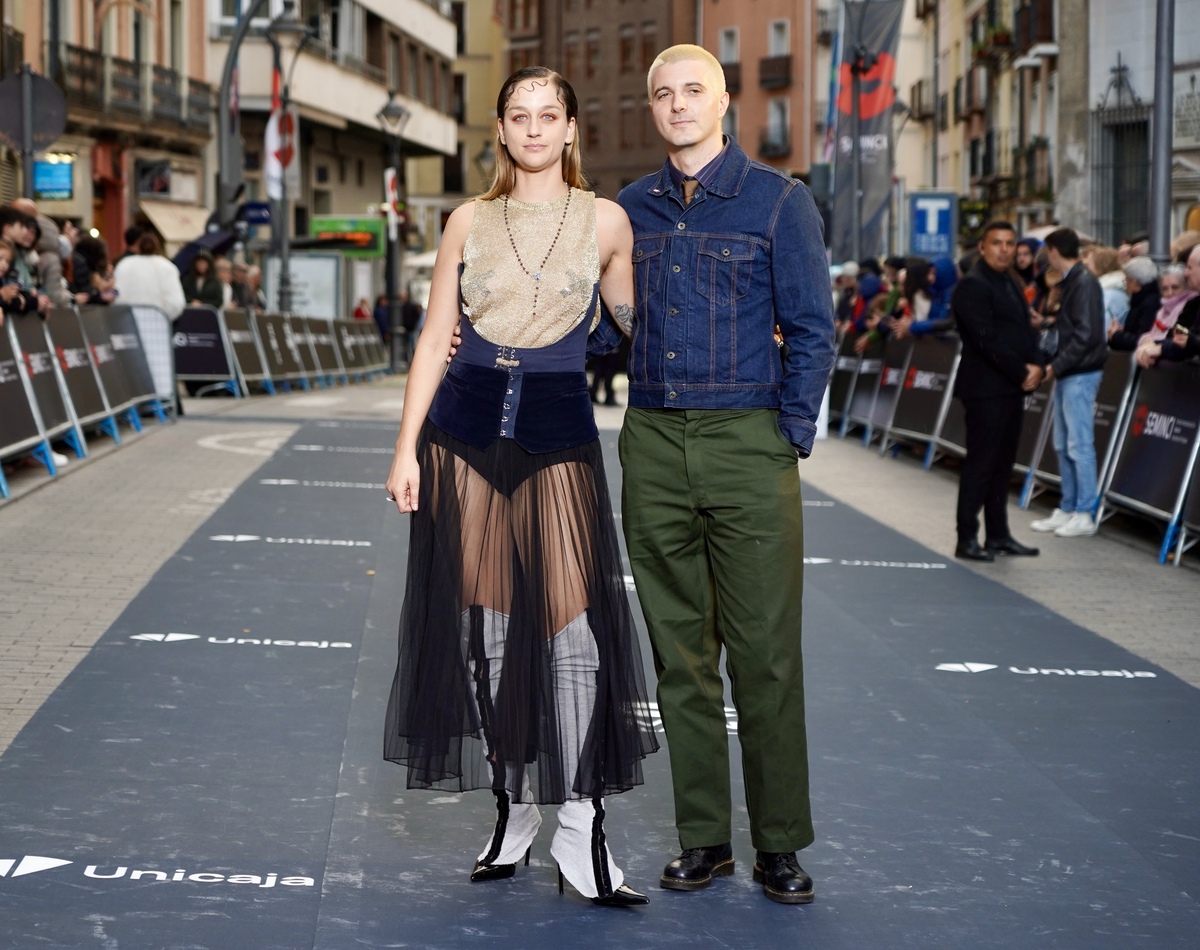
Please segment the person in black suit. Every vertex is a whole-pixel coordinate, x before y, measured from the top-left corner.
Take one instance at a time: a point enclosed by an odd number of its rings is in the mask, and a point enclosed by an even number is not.
[[[1011,223],[995,220],[987,225],[979,246],[980,258],[955,287],[950,306],[962,343],[962,355],[953,391],[965,406],[967,453],[961,470],[958,500],[956,558],[990,562],[997,556],[1036,556],[1039,552],[1012,539],[1007,518],[1008,490],[1020,436],[1025,394],[1036,389],[1044,378],[1043,362],[1025,298],[1011,271],[1018,238]],[[979,508],[984,508],[986,539],[983,547],[978,543]]]

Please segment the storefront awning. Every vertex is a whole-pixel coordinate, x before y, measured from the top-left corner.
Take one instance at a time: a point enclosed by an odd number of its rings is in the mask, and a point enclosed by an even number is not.
[[[165,252],[171,257],[179,248],[204,234],[211,212],[202,206],[190,204],[155,200],[142,200],[140,204],[140,209],[162,236],[166,245]]]

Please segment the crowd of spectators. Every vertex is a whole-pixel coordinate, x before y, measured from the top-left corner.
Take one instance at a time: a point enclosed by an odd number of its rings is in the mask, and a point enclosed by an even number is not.
[[[1200,238],[1200,231],[1185,231],[1171,242],[1169,263],[1160,268],[1150,257],[1147,235],[1137,234],[1117,247],[1085,242],[1081,262],[1099,281],[1103,295],[1109,349],[1134,353],[1139,366],[1150,369],[1160,360],[1184,360],[1200,354],[1200,321]],[[860,354],[893,336],[897,339],[954,331],[949,302],[957,281],[974,265],[979,255],[972,250],[955,262],[948,258],[897,257],[848,261],[830,268],[838,331],[854,339],[854,351]],[[1038,332],[1042,352],[1051,360],[1058,348],[1056,320],[1061,303],[1060,276],[1050,264],[1040,239],[1029,236],[1019,239],[1011,273],[1028,302],[1031,323]]]

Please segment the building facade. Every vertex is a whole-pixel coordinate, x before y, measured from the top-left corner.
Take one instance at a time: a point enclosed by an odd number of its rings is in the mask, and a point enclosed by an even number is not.
[[[114,255],[123,248],[122,232],[131,222],[152,222],[173,245],[202,230],[207,216],[204,197],[209,170],[204,151],[211,137],[212,89],[207,80],[204,8],[178,0],[106,0],[92,4],[61,0],[8,0],[4,8],[6,39],[21,34],[23,59],[62,90],[67,106],[67,129],[59,140],[35,156],[33,169],[21,169],[21,174],[32,174],[40,211],[53,217],[68,217],[105,238]],[[5,175],[5,186],[15,191],[18,186]]]
[[[393,89],[410,116],[401,133],[409,211],[408,240],[416,247],[438,230],[439,218],[421,197],[440,198],[442,162],[457,153],[451,65],[456,55],[456,31],[449,4],[423,0],[301,0],[297,9],[313,34],[296,55],[294,65],[284,62],[290,97],[300,116],[297,134],[300,188],[291,195],[290,233],[308,235],[313,216],[331,215],[349,217],[378,214],[383,201],[383,172],[389,160],[390,136],[378,116]],[[283,0],[266,0],[238,53],[236,100],[245,152],[243,201],[266,201],[263,145],[272,104],[272,50],[264,35],[271,18],[283,11]],[[208,19],[207,65],[211,76],[220,76],[239,17],[254,8],[254,0],[205,0]],[[355,296],[368,296],[375,289],[365,272],[356,278]],[[262,228],[256,236],[260,243],[270,235]],[[436,170],[426,177],[425,164]]]

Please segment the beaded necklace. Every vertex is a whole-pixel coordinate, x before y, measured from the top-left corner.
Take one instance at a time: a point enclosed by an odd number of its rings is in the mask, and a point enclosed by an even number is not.
[[[509,195],[504,196],[503,214],[506,231],[515,257],[523,272],[534,280],[534,291],[532,309],[532,315],[535,319],[537,315],[537,306],[540,288],[541,272],[545,267],[561,233],[570,205],[572,191],[569,187],[562,215],[552,241],[536,272],[531,272],[525,265],[518,250],[509,222]]]

